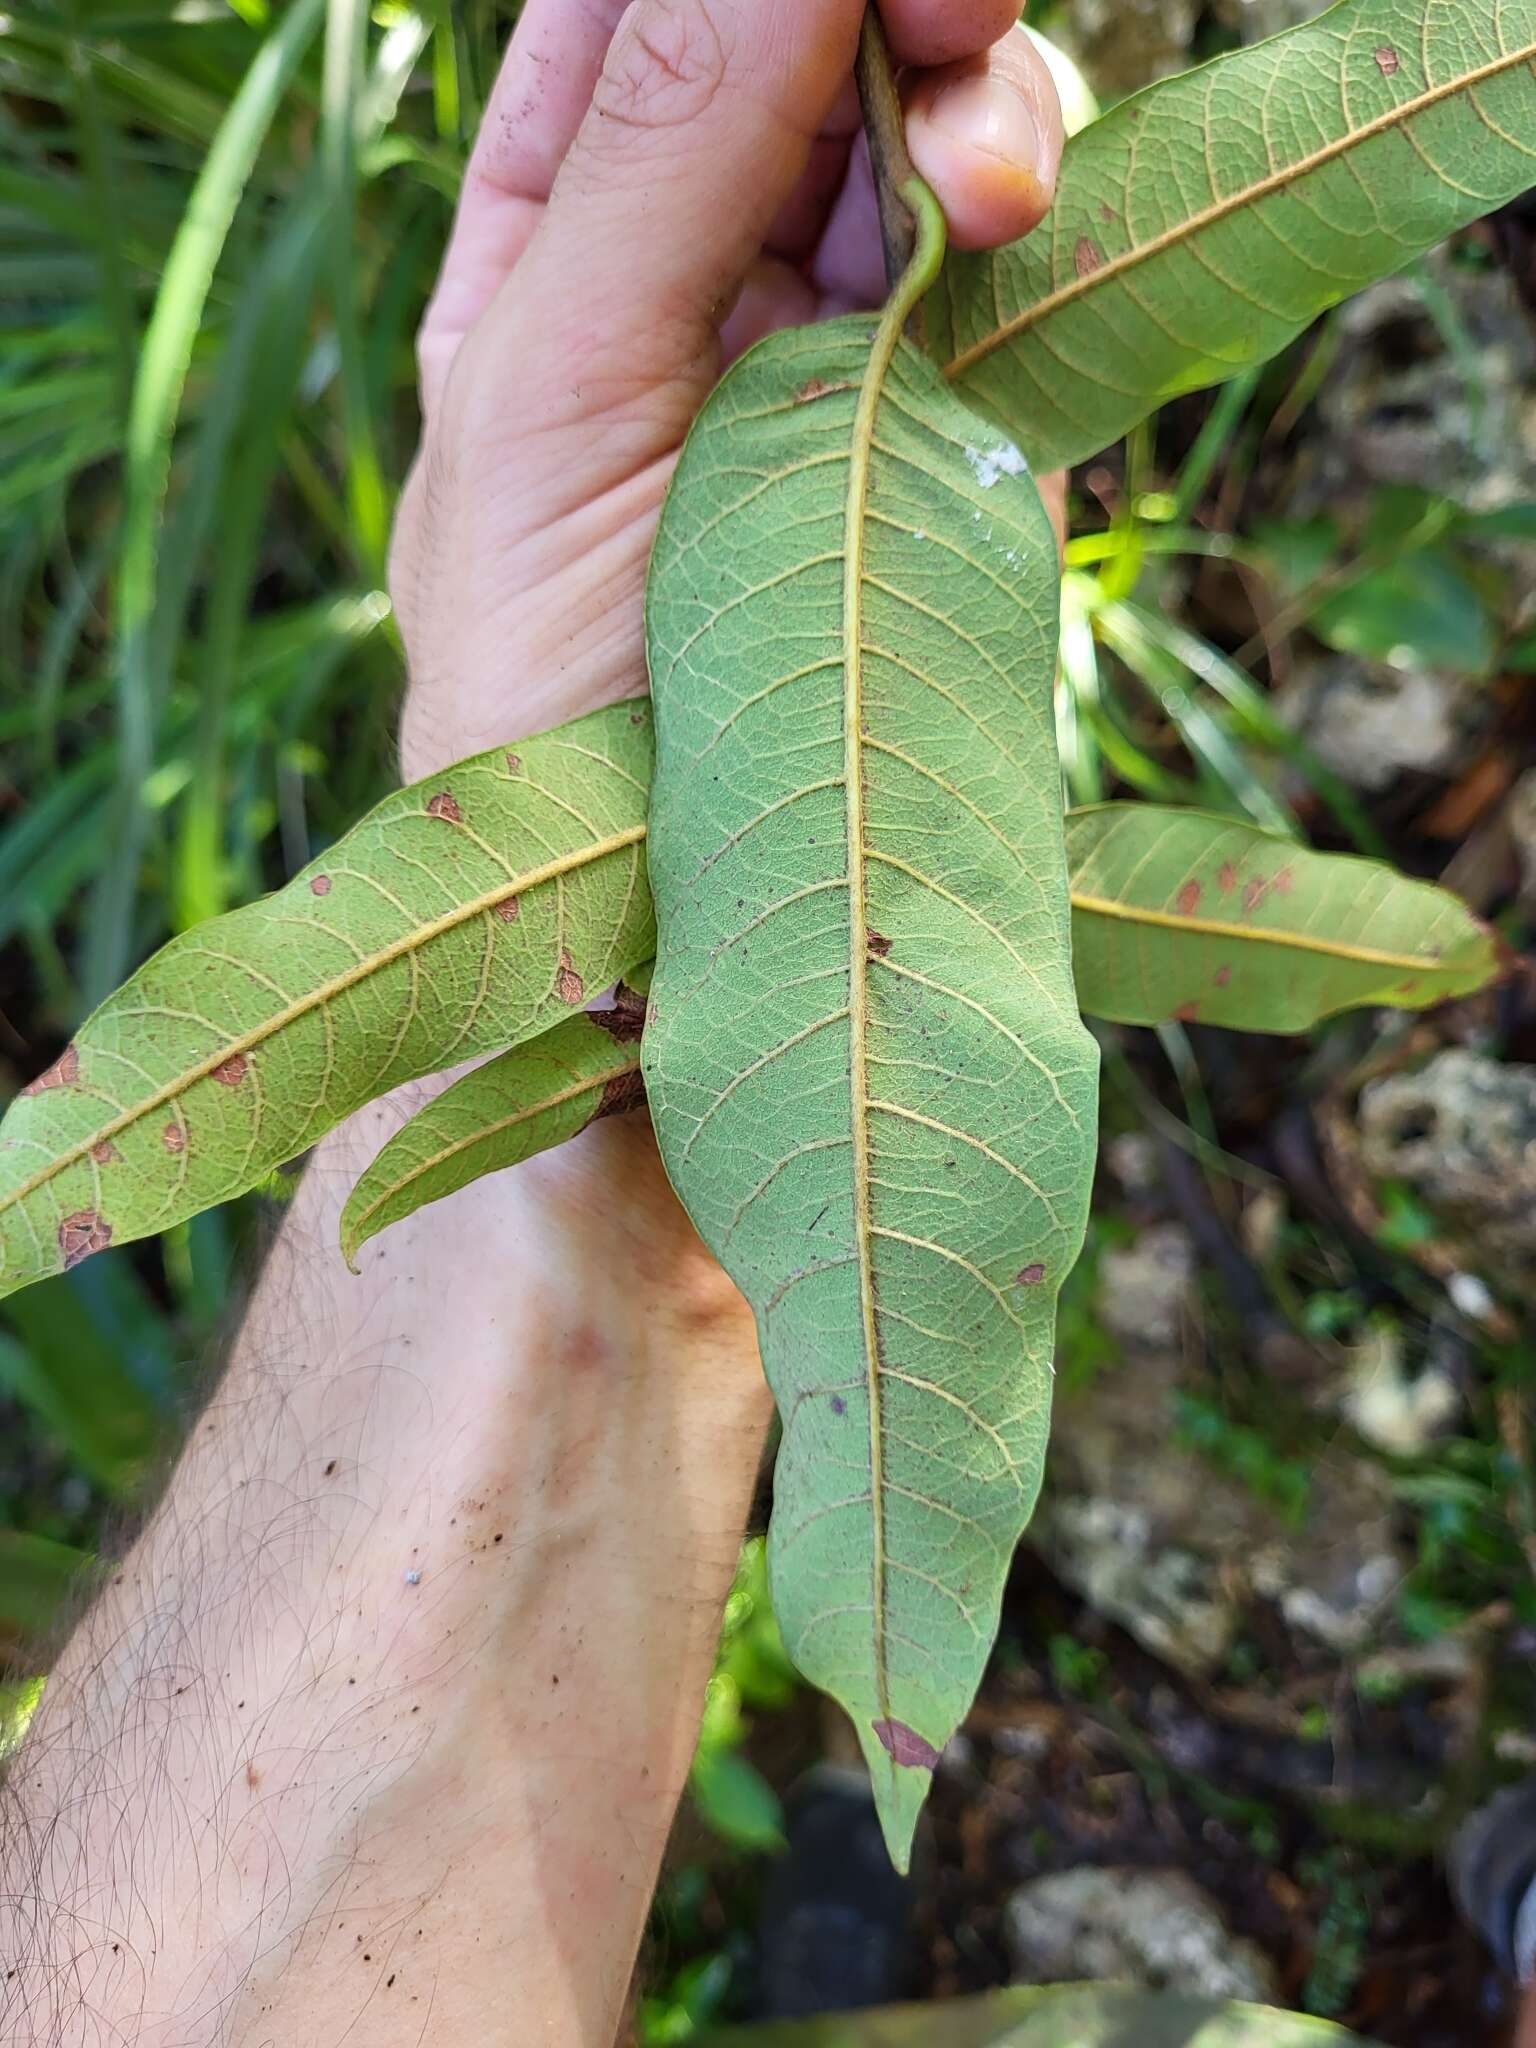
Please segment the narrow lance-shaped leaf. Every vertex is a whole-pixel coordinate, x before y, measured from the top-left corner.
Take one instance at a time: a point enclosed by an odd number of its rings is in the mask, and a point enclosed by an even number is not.
[[[613,1006],[585,1012],[485,1063],[435,1097],[389,1141],[355,1186],[341,1217],[342,1248],[350,1263],[361,1244],[393,1223],[491,1173],[507,1168],[574,1137],[595,1119],[637,1108],[645,1099],[640,1073],[640,1042],[651,969],[644,967],[619,986]]]
[[[1301,1032],[1332,1013],[1373,1003],[1414,1010],[1481,988],[1498,970],[1492,934],[1450,892],[1409,879],[1377,861],[1315,852],[1241,821],[1188,810],[1122,802],[1069,813],[1066,840],[1072,880],[1074,959],[1080,1005],[1106,1020],[1148,1025],[1179,1019],[1265,1032]]]
[[[925,309],[929,344],[964,394],[1002,419],[1040,469],[1092,456],[1173,395],[1222,380],[1273,355],[1321,312],[1536,182],[1536,0],[1345,0],[1313,22],[1158,85],[1117,107],[1069,143],[1051,216],[1038,233],[997,253],[951,255]]]
[[[13,1103],[0,1130],[0,1295],[73,1265],[104,1246],[147,1235],[250,1188],[365,1102],[402,1083],[534,1034],[652,954],[655,934],[644,866],[642,804],[651,751],[649,707],[623,704],[531,741],[477,757],[392,796],[276,895],[194,929],[165,948],[90,1018],[58,1062]]]
[[[1007,1563],[1036,1496],[1048,1423],[1055,1295],[1081,1244],[1094,1147],[1096,1056],[1073,1002],[1052,685],[1057,622],[1056,552],[1049,524],[1013,447],[966,411],[901,333],[921,272],[895,298],[874,338],[864,317],[769,339],[740,361],[706,407],[684,451],[653,556],[647,627],[659,741],[649,855],[662,933],[644,1067],[663,1159],[698,1228],[751,1301],[784,1426],[769,1547],[776,1609],[793,1659],[853,1715],[894,1857],[903,1864],[934,1761],[971,1699],[993,1638]],[[923,259],[934,261],[942,224],[925,198]]]

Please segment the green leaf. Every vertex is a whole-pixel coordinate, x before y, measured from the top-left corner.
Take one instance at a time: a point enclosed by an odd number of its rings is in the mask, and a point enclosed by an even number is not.
[[[1479,591],[1445,549],[1421,549],[1352,582],[1320,603],[1307,621],[1312,630],[1331,647],[1366,659],[1443,668],[1457,673],[1485,676],[1492,669],[1497,649],[1495,624]]]
[[[1067,841],[1072,883],[1074,962],[1081,1008],[1106,1020],[1147,1025],[1182,1019],[1264,1032],[1297,1032],[1338,1011],[1374,1003],[1415,1010],[1486,985],[1498,969],[1494,938],[1455,896],[1369,859],[1316,852],[1240,821],[1191,810],[1113,802],[1068,814]]]
[[[1324,310],[1536,182],[1536,0],[1345,0],[1317,20],[1158,85],[1118,106],[1068,144],[1055,204],[1043,230],[997,253],[951,255],[925,310],[929,343],[965,396],[1003,420],[1039,469],[1089,458],[1174,395],[1221,381],[1273,356]]]
[[[1120,1986],[1085,1984],[1009,1990],[943,2004],[903,2007],[709,2034],[709,2048],[1128,2048],[1282,2048],[1370,2048],[1363,2039],[1327,2021],[1249,2004]]]
[[[784,1845],[782,1806],[774,1790],[753,1764],[733,1750],[717,1748],[699,1752],[689,1772],[689,1789],[702,1821],[732,1847],[749,1853],[774,1851]]]
[[[774,1603],[790,1655],[853,1715],[894,1857],[903,1866],[936,1755],[969,1705],[993,1638],[1008,1559],[1034,1504],[1048,1426],[1055,1296],[1081,1245],[1094,1145],[1097,1056],[1074,1007],[1052,695],[1058,604],[1052,532],[1014,449],[962,408],[924,357],[898,338],[920,271],[872,334],[866,317],[772,337],[739,362],[705,408],[684,451],[653,554],[647,628],[659,742],[650,857],[662,938],[643,1062],[663,1157],[697,1227],[755,1307],[764,1363],[784,1420],[770,1549]]]
[[[389,1141],[355,1186],[341,1216],[341,1246],[350,1264],[362,1243],[391,1224],[479,1179],[572,1138],[596,1118],[638,1107],[644,1100],[639,1047],[649,969],[642,969],[620,986],[614,1007],[586,1012],[487,1062],[435,1097]]]
[[[653,952],[654,940],[639,816],[652,751],[648,707],[621,704],[516,747],[490,752],[391,796],[277,894],[194,929],[165,948],[90,1018],[60,1060],[13,1104],[0,1129],[0,1295],[72,1266],[102,1247],[152,1233],[256,1185],[362,1104],[402,1083],[536,1034]]]
[[[85,1553],[47,1538],[13,1530],[0,1530],[0,1664],[4,1663],[14,1647],[40,1642],[57,1628],[92,1561]]]

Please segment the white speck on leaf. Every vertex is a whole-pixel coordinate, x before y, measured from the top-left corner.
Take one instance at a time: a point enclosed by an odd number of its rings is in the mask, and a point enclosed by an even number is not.
[[[1006,442],[992,449],[965,448],[966,459],[983,489],[991,489],[1002,475],[1019,476],[1027,473],[1027,462],[1021,451],[1012,443]]]

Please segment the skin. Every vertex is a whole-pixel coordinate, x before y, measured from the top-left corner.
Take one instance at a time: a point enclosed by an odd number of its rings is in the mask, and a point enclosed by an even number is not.
[[[423,1096],[420,1089],[373,1107],[327,1139],[302,1182],[214,1398],[196,1424],[160,1508],[68,1645],[0,1806],[0,2037],[23,2048],[262,2048],[613,2040],[695,1728],[769,1414],[749,1315],[672,1200],[642,1119],[621,1119],[413,1218],[366,1248],[355,1280],[335,1253],[338,1212],[355,1175]],[[407,777],[642,689],[641,584],[657,513],[683,434],[726,361],[761,333],[880,299],[879,239],[851,83],[858,0],[592,0],[528,0],[475,150],[441,277],[420,337],[424,437],[398,518],[390,580],[410,665],[401,749]],[[1016,0],[883,0],[910,107],[910,149],[968,245],[1024,234],[1048,206],[1063,138],[1049,77],[1013,24]]]

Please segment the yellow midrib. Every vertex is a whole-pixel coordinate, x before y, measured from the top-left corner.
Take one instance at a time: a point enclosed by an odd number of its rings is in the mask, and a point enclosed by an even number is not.
[[[0,1216],[103,1144],[174,1100],[236,1056],[243,1055],[385,968],[515,895],[520,896],[567,873],[642,841],[647,827],[642,823],[561,856],[522,876],[508,878],[490,890],[406,934],[305,995],[162,1086],[150,1096],[124,1110],[44,1166],[0,1200]]]
[[[1443,967],[1443,962],[1427,960],[1423,955],[1402,955],[1299,933],[1145,908],[1095,896],[1074,889],[1069,892],[1072,909],[1119,921],[1173,930],[1199,937],[1222,938],[1245,944],[1267,944],[1283,950],[1309,952],[1365,965],[1427,973]]]
[[[1338,138],[1313,153],[1216,202],[1159,235],[1106,261],[1101,267],[1054,290],[955,356],[943,370],[946,377],[954,380],[994,351],[1070,304],[1174,248],[1234,214],[1284,190],[1382,134],[1399,128],[1436,106],[1527,63],[1536,62],[1536,43],[1532,43],[1431,89]]]
[[[861,383],[854,421],[845,514],[842,624],[844,643],[844,724],[849,906],[849,990],[850,1078],[854,1223],[866,1369],[871,1472],[872,1610],[876,1694],[882,1720],[891,1721],[885,1634],[885,1558],[883,1444],[879,1336],[874,1295],[867,1061],[868,977],[863,748],[863,610],[865,529],[875,422],[890,367],[909,316],[936,274],[944,249],[944,218],[928,190],[915,180],[902,190],[915,216],[919,236],[912,261],[885,308]]]
[[[430,1172],[469,1149],[554,1110],[583,1095],[606,1087],[611,1082],[639,1071],[640,1063],[638,1049],[634,1055],[600,1072],[574,1082],[503,1117],[492,1120],[439,1149],[386,1186],[355,1218],[349,1240],[354,1247],[361,1243],[358,1232],[381,1207]]]

